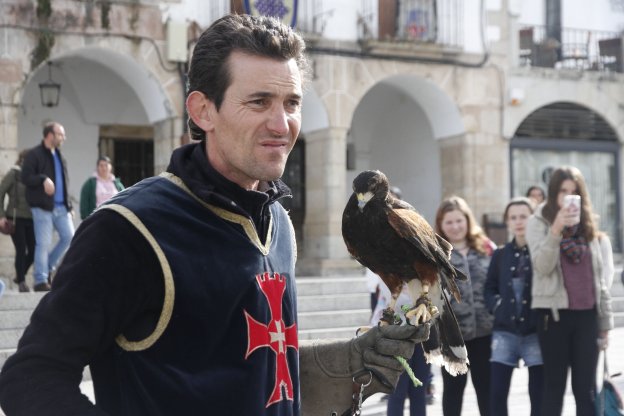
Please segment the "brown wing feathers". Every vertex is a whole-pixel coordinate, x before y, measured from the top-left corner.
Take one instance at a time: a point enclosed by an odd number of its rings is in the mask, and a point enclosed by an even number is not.
[[[454,297],[457,301],[461,301],[461,295],[454,281],[455,278],[466,279],[466,277],[449,263],[450,252],[453,246],[434,232],[422,216],[415,211],[408,209],[390,209],[388,212],[388,222],[397,233],[403,238],[411,242],[429,263],[434,275],[432,281],[437,280],[436,276],[439,272],[442,287],[448,290]],[[415,262],[422,271],[428,270],[426,264],[420,264],[420,262]],[[423,279],[424,277],[420,271],[414,267]],[[426,280],[430,281],[428,277]]]

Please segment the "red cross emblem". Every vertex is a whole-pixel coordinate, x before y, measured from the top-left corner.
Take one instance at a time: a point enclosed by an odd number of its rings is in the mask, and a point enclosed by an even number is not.
[[[285,389],[286,400],[293,400],[293,387],[286,355],[288,347],[298,350],[298,340],[296,324],[286,327],[282,317],[282,301],[286,286],[286,278],[278,273],[266,273],[256,275],[256,280],[261,291],[268,301],[271,315],[271,319],[268,324],[264,324],[254,319],[248,312],[244,310],[248,331],[248,345],[245,360],[258,348],[269,347],[276,355],[275,385],[266,405],[267,409],[271,405],[284,399],[281,388]]]

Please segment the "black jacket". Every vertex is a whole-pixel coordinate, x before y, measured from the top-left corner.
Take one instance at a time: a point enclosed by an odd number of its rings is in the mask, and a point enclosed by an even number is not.
[[[5,413],[12,415],[63,416],[69,415],[92,416],[110,416],[106,412],[93,406],[77,389],[85,365],[94,365],[100,372],[116,370],[107,357],[116,336],[123,332],[130,340],[143,338],[154,330],[162,310],[164,295],[163,274],[154,250],[140,232],[124,218],[109,210],[99,210],[85,219],[78,228],[53,282],[53,289],[40,301],[22,338],[17,352],[8,359],[0,374],[0,404]],[[174,151],[168,171],[180,177],[193,194],[206,202],[250,217],[258,230],[265,229],[269,205],[291,194],[288,188],[280,179],[270,183],[268,192],[247,191],[230,182],[211,167],[203,150],[205,142],[184,146]],[[96,390],[96,399],[111,401],[115,398],[101,396],[104,392]],[[37,394],[33,395],[30,386],[38,386]]]
[[[502,331],[522,335],[528,335],[536,332],[537,315],[535,310],[531,309],[531,292],[532,276],[531,261],[526,264],[527,269],[525,284],[522,296],[522,306],[520,316],[516,312],[516,301],[512,281],[513,268],[518,265],[516,253],[518,250],[513,241],[495,251],[490,264],[485,285],[485,295],[486,307],[494,316],[494,331]]]
[[[46,178],[50,178],[54,183],[55,179],[55,170],[54,157],[50,149],[46,148],[42,142],[40,145],[36,146],[29,151],[23,163],[21,180],[26,187],[26,199],[31,208],[34,207],[41,208],[48,211],[52,211],[54,207],[54,195],[47,195],[44,190],[43,183]],[[64,197],[65,205],[68,211],[72,211],[72,204],[67,195],[68,183],[67,164],[62,155],[59,149],[56,149],[60,157],[63,169],[64,187]]]

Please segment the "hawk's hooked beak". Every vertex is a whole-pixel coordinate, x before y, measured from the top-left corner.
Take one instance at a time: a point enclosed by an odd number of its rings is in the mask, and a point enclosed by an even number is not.
[[[356,195],[358,202],[358,207],[360,211],[362,211],[364,207],[370,200],[373,196],[374,195],[370,192],[365,192],[367,193],[357,193]]]

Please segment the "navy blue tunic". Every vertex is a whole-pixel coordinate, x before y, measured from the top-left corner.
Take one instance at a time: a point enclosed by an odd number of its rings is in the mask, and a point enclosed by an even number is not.
[[[93,375],[96,392],[118,386],[113,394],[121,395],[122,415],[300,415],[296,296],[294,276],[295,253],[293,228],[287,214],[280,204],[270,204],[271,220],[265,244],[259,239],[252,221],[247,217],[205,203],[192,194],[180,179],[171,174],[164,175],[147,179],[114,197],[102,208],[116,211],[133,224],[152,246],[163,270],[165,291],[164,303],[156,329],[144,339],[130,341],[121,333],[112,352],[111,362],[115,370],[101,376],[107,378],[114,374],[115,380],[98,378],[98,374]]]

